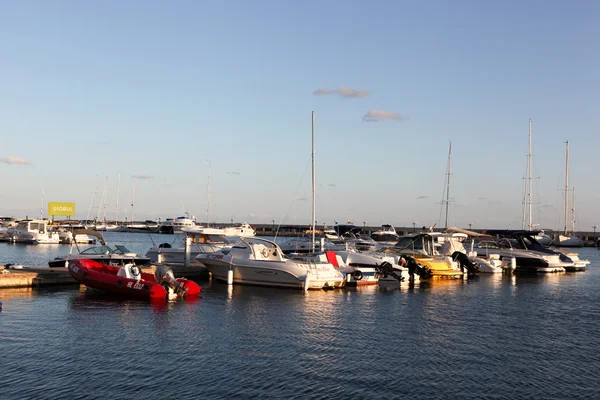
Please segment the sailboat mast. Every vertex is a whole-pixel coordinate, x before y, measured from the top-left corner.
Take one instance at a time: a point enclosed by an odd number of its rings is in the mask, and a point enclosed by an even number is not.
[[[95,204],[95,200],[97,192],[99,182],[99,178],[97,174],[96,177],[96,182],[93,194],[88,211],[86,218],[86,224],[89,220],[93,204],[94,206]]]
[[[136,190],[135,180],[133,183],[132,195],[131,206],[132,208],[131,213],[132,211],[131,217],[130,226],[132,226],[134,222],[134,212],[135,194],[135,188]]]
[[[574,234],[575,230],[575,191],[575,187],[573,187],[573,199],[571,211],[572,213],[572,219],[571,223],[572,227],[572,231]]]
[[[44,200],[44,189],[42,189],[41,192],[41,202],[40,215],[40,219],[43,219]]]
[[[568,176],[569,154],[569,143],[570,142],[566,141],[566,165],[565,172],[566,170],[565,179],[565,212],[564,219],[565,217],[564,224],[564,234],[567,235],[568,231],[568,209],[569,211],[568,205],[569,201],[568,196],[569,187]]]
[[[529,228],[530,232],[533,228],[532,219],[532,193],[533,189],[532,180],[532,167],[531,163],[532,159],[532,122],[530,118],[529,123],[529,133],[528,156],[528,163],[527,167],[528,175],[528,201],[529,223]]]
[[[314,252],[315,248],[315,232],[316,228],[315,224],[316,218],[316,195],[315,164],[315,144],[314,121],[314,111],[312,111],[312,151],[311,155],[312,163],[312,223],[312,231],[311,252],[315,253]]]
[[[206,222],[207,228],[209,225],[209,220],[210,200],[210,172],[211,166],[209,163],[208,167],[208,171],[207,188],[207,199],[206,218]]]
[[[106,215],[107,197],[108,194],[107,191],[108,178],[106,175],[105,180],[104,194],[103,211],[103,216],[104,228],[106,228]]]
[[[450,186],[451,164],[451,155],[452,147],[451,142],[450,140],[449,145],[448,163],[447,166],[447,180],[446,195],[445,216],[445,229],[449,228],[448,227],[448,218],[449,200]]]
[[[118,227],[118,219],[119,201],[120,182],[120,171],[118,174],[117,190],[116,201],[116,210],[115,219],[115,223]]]

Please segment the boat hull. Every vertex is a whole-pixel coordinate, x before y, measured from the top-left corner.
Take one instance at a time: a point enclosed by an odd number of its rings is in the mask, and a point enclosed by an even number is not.
[[[273,263],[269,266],[269,262],[258,263],[254,262],[252,266],[234,262],[232,263],[222,258],[218,259],[219,255],[201,255],[196,259],[204,264],[214,279],[223,282],[227,282],[229,270],[233,270],[233,284],[255,285],[284,288],[304,289],[306,281],[306,272],[301,268],[297,268],[292,265],[285,265],[286,269],[282,269],[282,263]],[[311,273],[308,282],[308,289],[322,289],[328,287],[340,287],[344,285],[344,278],[342,274],[338,276],[327,274],[320,275]]]
[[[146,299],[166,299],[168,294],[167,290],[160,284],[156,282],[153,275],[148,273],[141,273],[141,279],[133,279],[126,277],[116,275],[120,267],[115,267],[89,260],[75,260],[69,262],[68,271],[75,280],[88,287],[135,298]],[[198,295],[202,289],[194,282],[179,277],[177,281],[184,285],[187,290],[185,296],[191,296]]]

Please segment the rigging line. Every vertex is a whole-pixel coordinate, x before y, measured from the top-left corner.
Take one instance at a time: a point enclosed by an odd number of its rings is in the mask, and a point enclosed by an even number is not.
[[[284,217],[288,215],[290,211],[293,206],[297,196],[298,191],[302,184],[304,177],[306,174],[308,168],[311,164],[312,158],[312,153],[311,156],[307,162],[304,173],[302,174],[300,182],[296,189],[292,202],[289,207],[286,213],[282,215],[277,227],[277,229],[275,235],[275,239],[277,238],[278,234],[281,224],[283,221]]]

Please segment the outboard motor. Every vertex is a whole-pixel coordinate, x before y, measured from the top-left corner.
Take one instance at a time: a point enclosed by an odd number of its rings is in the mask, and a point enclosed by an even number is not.
[[[409,272],[409,277],[416,273],[420,278],[422,280],[430,279],[432,276],[432,271],[427,267],[419,265],[414,258],[408,256],[404,256]]]
[[[386,261],[384,261],[384,262],[380,264],[376,264],[375,267],[376,271],[384,277],[391,276],[397,280],[402,282],[405,278],[401,276],[401,271],[398,271],[398,274],[394,269],[392,264]],[[362,273],[361,275],[361,280],[362,278]],[[359,271],[354,271],[357,272],[361,272]]]
[[[453,261],[458,262],[462,270],[466,270],[468,276],[473,276],[479,272],[479,266],[475,264],[469,260],[467,255],[461,252],[457,251],[451,255]]]
[[[177,281],[172,270],[168,267],[163,265],[157,265],[154,273],[156,282],[163,286],[167,291],[169,299],[179,296],[183,297],[186,291],[185,285]]]

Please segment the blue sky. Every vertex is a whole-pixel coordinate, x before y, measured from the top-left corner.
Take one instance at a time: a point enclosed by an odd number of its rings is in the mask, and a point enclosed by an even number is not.
[[[108,176],[107,216],[115,214],[117,172],[121,172],[120,213],[130,215],[133,181],[136,186],[135,219],[177,216],[185,210],[205,221],[208,168],[211,164],[211,220],[309,222],[311,209],[310,192],[311,111],[316,111],[317,219],[324,223],[351,220],[358,224],[434,225],[439,220],[449,140],[453,146],[450,224],[478,227],[520,227],[529,117],[533,122],[535,221],[548,229],[561,227],[565,140],[570,140],[570,185],[577,188],[577,228],[589,230],[599,222],[598,149],[600,3],[593,1],[452,1],[301,2],[281,1],[127,1],[19,1],[0,4],[0,136],[1,215],[39,215],[42,189],[45,201],[75,201],[79,218],[87,217],[98,175],[100,183],[92,214],[98,214],[104,179]],[[364,120],[367,115],[384,116],[375,122]]]

